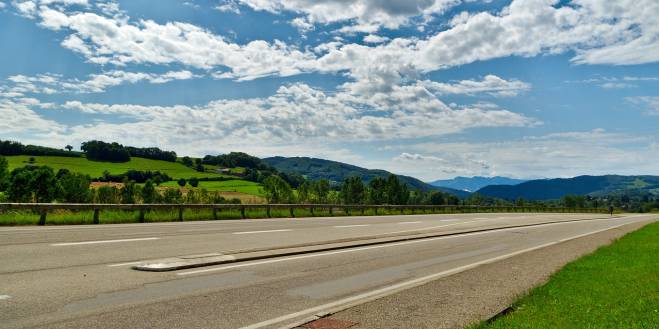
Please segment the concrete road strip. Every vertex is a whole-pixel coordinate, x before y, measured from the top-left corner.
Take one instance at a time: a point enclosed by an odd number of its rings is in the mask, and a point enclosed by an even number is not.
[[[128,262],[124,263],[112,264],[108,265],[108,267],[119,267],[124,266],[135,265],[144,263],[144,261],[136,261],[134,262]]]
[[[236,235],[253,234],[267,233],[284,232],[288,232],[293,230],[291,229],[280,229],[276,230],[272,230],[254,231],[237,232],[231,233]]]
[[[387,248],[405,245],[424,243],[440,240],[447,239],[462,238],[460,237],[488,234],[495,232],[501,232],[521,229],[517,227],[512,227],[510,228],[504,228],[491,231],[476,232],[437,237],[419,240],[407,241],[364,247],[358,247],[350,249],[309,254],[271,259],[225,266],[203,269],[177,273],[178,276],[182,276],[227,270],[239,268],[253,266],[297,260],[318,257],[348,253],[383,248]],[[569,224],[574,222],[559,222],[555,223],[540,224],[536,226],[551,225],[556,225]],[[554,243],[561,242],[596,233],[597,232],[591,232],[581,236],[572,237],[555,242]]]
[[[315,320],[325,315],[335,313],[341,310],[383,297],[400,291],[419,286],[434,280],[475,268],[482,265],[495,262],[506,259],[525,253],[544,248],[566,241],[575,239],[609,230],[619,228],[625,224],[615,226],[598,230],[564,239],[559,240],[528,248],[469,264],[411,280],[402,282],[371,291],[346,298],[300,311],[250,325],[240,329],[256,329],[274,325],[306,316],[303,320],[299,320],[293,323],[281,326],[281,328],[293,328],[305,323]]]
[[[360,227],[371,226],[368,224],[357,224],[353,225],[346,225],[334,226],[334,228],[345,228]]]
[[[106,240],[88,241],[78,242],[56,243],[50,245],[55,247],[62,246],[88,245],[93,244],[119,243],[126,242],[149,241],[154,240],[158,240],[161,238],[155,237],[150,237],[148,238],[123,239],[111,240]]]
[[[423,223],[420,221],[412,221],[408,222],[399,222],[396,224],[412,224]]]

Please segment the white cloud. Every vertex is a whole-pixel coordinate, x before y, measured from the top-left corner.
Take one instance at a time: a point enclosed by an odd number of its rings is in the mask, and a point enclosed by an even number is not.
[[[549,134],[537,137],[532,137],[494,142],[430,142],[392,147],[388,150],[401,149],[407,152],[396,157],[394,162],[388,165],[387,169],[429,180],[441,178],[451,178],[457,175],[482,175],[489,176],[498,175],[529,178],[548,177],[569,177],[587,174],[659,174],[656,164],[659,160],[659,155],[656,151],[656,141],[654,137],[628,135],[608,132],[602,129],[597,129],[590,131],[579,131]]]
[[[284,11],[288,11],[303,14],[308,22],[312,24],[326,24],[338,22],[354,21],[356,26],[375,26],[375,31],[381,26],[394,29],[398,28],[402,25],[409,24],[411,18],[442,13],[447,9],[459,3],[459,0],[395,0],[391,1],[371,0],[278,0],[238,0],[253,9],[277,13]]]
[[[643,106],[646,110],[646,113],[650,115],[659,115],[659,96],[637,96],[633,97],[628,97],[627,100],[637,105]]]
[[[421,83],[430,90],[435,91],[441,94],[464,94],[471,95],[483,93],[499,97],[509,97],[516,96],[523,92],[527,91],[531,88],[530,84],[514,79],[510,80],[506,80],[494,75],[486,75],[481,81],[471,80],[464,80],[453,83],[443,83],[431,81],[425,81]]]
[[[104,92],[107,88],[127,83],[133,84],[145,81],[150,83],[159,84],[165,83],[176,80],[186,80],[198,77],[191,72],[186,70],[178,71],[171,71],[160,74],[137,72],[128,72],[116,70],[97,74],[91,74],[87,80],[71,79],[63,79],[61,75],[49,74],[42,74],[34,76],[16,75],[10,76],[4,84],[0,85],[0,91],[15,93],[15,97],[22,97],[23,93],[43,94],[66,93],[97,93]]]
[[[4,2],[0,1],[0,9],[2,9],[6,7],[6,4]]]
[[[387,37],[371,34],[369,34],[363,38],[363,41],[366,43],[370,43],[374,44],[383,43],[389,40],[389,38]]]
[[[230,69],[224,76],[243,80],[247,80],[270,75],[288,76],[301,73],[309,69],[313,55],[299,50],[280,41],[268,42],[256,40],[243,45],[227,42],[224,38],[192,24],[177,22],[162,24],[149,20],[142,20],[134,24],[127,21],[102,16],[88,12],[79,12],[67,13],[41,5],[38,13],[42,26],[55,30],[67,29],[72,33],[61,45],[80,53],[93,63],[123,65],[131,63],[141,63],[164,64],[178,63],[202,69],[224,66]]]
[[[624,89],[633,88],[637,86],[632,84],[626,83],[620,83],[609,82],[599,85],[599,86],[605,89]]]
[[[237,0],[224,0],[224,2],[214,7],[214,9],[215,9],[222,12],[231,12],[235,14],[241,14],[240,10],[239,5],[236,1]]]
[[[37,100],[28,98],[18,99],[4,99],[0,98],[0,115],[3,119],[0,122],[0,134],[7,136],[22,134],[37,136],[47,140],[49,134],[61,134],[65,133],[65,127],[54,121],[48,120],[43,118],[31,109],[31,107],[48,107],[50,105],[42,104]]]

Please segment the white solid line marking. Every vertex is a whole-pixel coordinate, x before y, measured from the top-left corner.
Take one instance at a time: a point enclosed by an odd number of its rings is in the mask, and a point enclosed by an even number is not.
[[[210,268],[177,273],[178,276],[183,276],[195,274],[219,271],[252,266],[282,262],[287,261],[303,259],[347,253],[368,250],[406,245],[429,242],[440,240],[458,238],[468,236],[480,235],[515,230],[519,230],[519,227],[512,227],[510,228],[504,228],[492,231],[487,231],[459,234],[419,240],[408,241],[365,247],[360,247],[344,250],[326,252],[297,256],[286,257],[241,264]],[[560,222],[558,223],[550,223],[540,224],[536,226],[567,224],[574,223],[576,222]],[[621,224],[621,225],[605,229],[606,230],[616,228],[626,224]],[[557,242],[562,242],[566,239],[564,239]],[[593,234],[593,232],[585,234]]]
[[[9,295],[0,295],[0,300],[6,300],[11,298],[11,296]]]
[[[51,246],[64,246],[83,245],[96,244],[113,243],[130,242],[143,241],[158,240],[161,238],[155,237],[150,237],[148,238],[141,238],[129,239],[107,240],[89,241],[77,242],[63,243],[59,243],[51,244]]]
[[[344,228],[359,227],[370,226],[370,224],[357,224],[353,225],[346,225],[334,226],[334,228]]]
[[[124,266],[135,265],[144,263],[144,261],[135,261],[137,262],[133,262],[121,263],[108,265],[108,267],[117,267]]]
[[[423,223],[420,221],[412,221],[408,222],[399,222],[396,224],[412,224]]]
[[[510,258],[525,253],[551,246],[561,242],[617,228],[625,224],[615,226],[587,233],[525,249],[506,254],[447,270],[426,276],[392,285],[361,294],[314,307],[301,311],[289,314],[240,328],[243,329],[255,329],[260,328],[296,318],[301,316],[308,315],[339,307],[342,309],[357,305],[407,289],[415,287],[437,279],[465,271],[483,265]]]
[[[292,229],[281,229],[277,230],[273,230],[255,231],[237,232],[231,233],[236,235],[253,234],[266,233],[281,232],[285,232],[292,231]]]

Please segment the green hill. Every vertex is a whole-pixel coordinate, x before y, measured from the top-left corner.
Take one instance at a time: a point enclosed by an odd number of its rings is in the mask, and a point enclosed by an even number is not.
[[[34,165],[43,166],[49,166],[55,170],[66,169],[88,175],[93,178],[101,177],[106,170],[115,175],[122,174],[129,170],[148,171],[159,171],[166,174],[175,179],[182,178],[188,179],[194,177],[200,178],[211,177],[223,177],[223,175],[211,172],[199,172],[178,162],[172,162],[133,157],[127,162],[118,163],[112,162],[107,162],[91,161],[83,157],[36,156],[5,156],[9,163],[10,170],[30,164],[29,159],[34,158]]]
[[[607,175],[605,176],[580,176],[572,178],[562,179],[554,179],[534,180],[512,186],[502,185],[491,185],[480,189],[477,193],[488,196],[511,200],[522,198],[529,200],[545,200],[558,199],[567,195],[580,195],[603,196],[619,193],[640,192],[648,192],[655,195],[659,195],[659,176],[629,176]]]
[[[379,177],[386,177],[392,174],[388,171],[377,169],[368,169],[344,163],[322,159],[305,157],[271,157],[262,159],[267,164],[284,173],[297,173],[302,175],[311,180],[328,179],[331,183],[336,184],[340,183],[347,178],[356,176],[361,177],[363,181],[367,183],[374,178]],[[412,190],[427,191],[437,190],[452,194],[462,198],[468,196],[468,192],[448,188],[432,186],[417,179],[409,176],[397,175],[400,180],[407,185]]]

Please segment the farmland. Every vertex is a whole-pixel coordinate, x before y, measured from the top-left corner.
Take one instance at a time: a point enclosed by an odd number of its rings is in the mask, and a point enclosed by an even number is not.
[[[88,175],[93,178],[97,178],[103,176],[103,172],[107,170],[111,174],[122,174],[129,170],[148,171],[159,171],[166,174],[175,179],[184,178],[186,179],[194,177],[200,178],[215,177],[226,177],[223,175],[211,172],[199,172],[180,163],[176,162],[171,162],[133,157],[127,162],[120,163],[91,161],[85,158],[46,156],[6,156],[9,163],[9,170],[24,166],[29,163],[30,158],[34,158],[34,165],[51,167],[55,170],[66,169]]]

